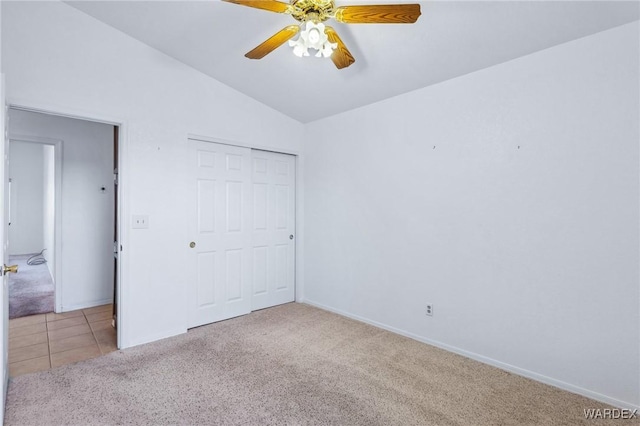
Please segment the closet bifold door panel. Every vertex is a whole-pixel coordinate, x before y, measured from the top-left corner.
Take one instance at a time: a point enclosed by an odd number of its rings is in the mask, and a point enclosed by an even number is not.
[[[294,301],[295,295],[295,156],[258,150],[253,150],[251,165],[252,191],[252,272],[251,301],[252,311]]]
[[[189,305],[188,324],[189,328],[222,320],[249,313],[251,309],[252,238],[251,149],[215,143],[189,140],[189,196],[189,222],[188,261]]]

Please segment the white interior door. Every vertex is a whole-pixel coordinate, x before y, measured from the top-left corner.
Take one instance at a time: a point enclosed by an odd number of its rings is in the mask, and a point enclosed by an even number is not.
[[[252,150],[252,206],[253,210],[252,233],[252,311],[294,301],[295,293],[295,156],[257,150]]]
[[[249,313],[251,309],[251,211],[250,207],[251,149],[220,144],[189,140],[189,183],[191,220],[189,226],[191,239],[189,251],[188,280],[191,286],[189,293],[190,302],[188,326],[193,327]]]
[[[2,265],[6,267],[8,260],[8,221],[9,213],[8,208],[9,204],[8,165],[8,141],[6,128],[7,110],[5,104],[5,95],[4,76],[3,74],[0,83],[0,107],[3,115],[0,121],[0,133],[2,137],[0,144],[0,199],[3,203],[3,207],[0,210],[0,258],[2,258]],[[8,386],[8,327],[9,323],[8,312],[8,274],[4,272],[4,267],[0,272],[2,275],[2,299],[0,307],[0,324],[1,328],[0,351],[2,355],[2,378],[0,386],[1,393],[0,394],[1,401],[0,406],[0,423],[3,423],[6,397]]]

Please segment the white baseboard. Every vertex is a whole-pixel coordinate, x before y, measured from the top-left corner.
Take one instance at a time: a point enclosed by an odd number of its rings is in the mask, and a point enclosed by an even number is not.
[[[640,409],[640,405],[624,401],[577,386],[509,364],[472,352],[462,349],[437,341],[425,338],[415,334],[344,311],[309,300],[305,298],[301,303],[305,303],[315,307],[341,315],[388,331],[434,346],[501,369],[534,380],[577,394],[623,409]]]
[[[66,312],[73,311],[81,309],[87,309],[93,307],[109,304],[113,303],[113,298],[104,299],[95,301],[87,302],[79,304],[75,304],[67,306],[63,306],[62,312]]]

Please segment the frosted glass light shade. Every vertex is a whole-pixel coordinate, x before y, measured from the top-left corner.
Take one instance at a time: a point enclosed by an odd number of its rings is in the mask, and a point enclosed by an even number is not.
[[[309,56],[308,48],[309,50],[311,48],[317,50],[316,57],[330,57],[337,46],[337,43],[332,43],[328,41],[328,37],[325,32],[325,25],[322,23],[316,23],[308,21],[300,25],[303,27],[297,40],[289,40],[289,46],[293,47],[293,52],[297,57]]]

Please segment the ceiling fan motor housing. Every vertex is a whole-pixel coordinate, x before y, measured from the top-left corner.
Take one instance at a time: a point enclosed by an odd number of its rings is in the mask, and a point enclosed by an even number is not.
[[[316,22],[321,22],[325,21],[331,17],[334,9],[334,0],[291,0],[291,15],[297,20],[301,22],[309,21]]]

